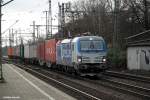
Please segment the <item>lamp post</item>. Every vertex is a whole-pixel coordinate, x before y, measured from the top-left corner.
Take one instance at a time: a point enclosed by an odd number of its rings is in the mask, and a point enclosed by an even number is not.
[[[1,23],[2,15],[1,10],[2,4],[2,0],[0,0],[0,80],[4,80],[3,76],[2,65],[2,48],[1,35]]]
[[[4,6],[8,4],[14,0],[11,0],[3,4],[1,3],[4,1],[0,0],[0,80],[3,81],[4,80],[3,76],[2,63],[2,43],[1,39],[2,41],[1,36],[1,26],[2,24],[1,25],[2,13],[2,6]]]

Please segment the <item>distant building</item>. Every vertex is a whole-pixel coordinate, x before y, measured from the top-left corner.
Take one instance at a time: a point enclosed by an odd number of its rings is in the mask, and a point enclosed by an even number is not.
[[[150,30],[143,32],[133,36],[131,36],[127,38],[126,37],[127,43],[127,66],[129,70],[150,70]]]

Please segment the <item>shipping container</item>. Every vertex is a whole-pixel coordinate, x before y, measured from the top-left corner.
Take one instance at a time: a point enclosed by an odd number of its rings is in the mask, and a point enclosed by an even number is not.
[[[41,66],[45,64],[45,41],[39,41],[37,45],[37,58],[39,62],[39,63]]]
[[[45,40],[45,60],[48,67],[51,67],[51,65],[56,64],[56,46],[57,40],[55,39],[51,39],[49,40]]]
[[[37,56],[37,47],[36,43],[31,43],[29,46],[29,53],[30,51],[29,55],[30,53],[30,58],[33,59],[35,59]]]
[[[13,56],[13,47],[8,47],[7,50],[7,54],[9,58],[12,58]]]
[[[12,47],[14,48],[13,56],[16,57],[16,46]]]
[[[20,57],[20,46],[14,46],[13,49],[14,47],[13,52],[14,58],[16,58]]]
[[[20,57],[20,46],[18,46],[20,45],[16,46],[16,56],[17,58]]]
[[[20,46],[20,58],[23,59],[24,57],[24,45],[22,43]]]
[[[37,63],[37,44],[35,43],[30,43],[29,45],[29,49],[30,59],[30,63],[34,64]]]
[[[24,58],[26,59],[30,59],[29,48],[29,44],[25,44],[24,47]]]
[[[6,53],[8,53],[8,49],[6,45],[5,47],[2,47],[2,56],[6,58],[8,58],[8,54]]]
[[[14,58],[16,55],[16,46],[14,46],[13,49],[13,54],[12,54]]]

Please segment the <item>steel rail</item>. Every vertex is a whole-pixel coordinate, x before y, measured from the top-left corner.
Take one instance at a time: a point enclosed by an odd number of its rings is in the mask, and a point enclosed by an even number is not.
[[[150,83],[150,77],[146,77],[144,76],[131,74],[118,72],[114,71],[106,71],[104,74],[108,76],[112,76],[126,79],[134,80],[143,82]]]

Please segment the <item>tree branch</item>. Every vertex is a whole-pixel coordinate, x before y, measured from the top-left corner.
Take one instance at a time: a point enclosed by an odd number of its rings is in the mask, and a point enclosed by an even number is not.
[[[4,6],[8,4],[13,1],[15,0],[11,0],[1,5],[2,6]]]

